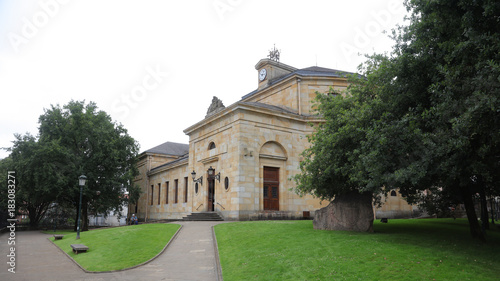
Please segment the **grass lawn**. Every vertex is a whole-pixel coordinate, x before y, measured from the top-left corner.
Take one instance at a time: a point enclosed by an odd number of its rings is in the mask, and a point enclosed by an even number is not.
[[[55,241],[53,237],[50,239],[84,268],[89,271],[104,271],[117,270],[131,267],[142,263],[156,256],[165,246],[180,227],[180,225],[174,224],[143,224],[95,230],[80,233],[80,239],[76,241],[76,232],[56,231],[55,233],[65,235],[63,239]],[[86,253],[74,254],[70,245],[73,244],[84,244],[90,248]],[[54,232],[47,231],[44,233],[54,234]]]
[[[467,219],[416,219],[414,220],[391,220],[386,224],[374,222],[375,233],[355,233],[340,231],[313,230],[312,221],[279,221],[239,222],[216,225],[215,227],[224,281],[234,280],[500,280],[500,229],[487,231],[488,243],[475,242],[470,236]]]

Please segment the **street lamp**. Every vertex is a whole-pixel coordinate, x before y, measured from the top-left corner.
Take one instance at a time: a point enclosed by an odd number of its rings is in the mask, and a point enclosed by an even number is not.
[[[81,175],[79,178],[80,193],[79,202],[79,208],[77,226],[77,234],[76,239],[80,239],[80,220],[81,214],[82,196],[82,189],[86,182],[87,177],[85,175]]]
[[[199,177],[201,178],[195,179],[196,176],[196,172],[193,170],[192,174],[191,172],[192,178],[194,183],[200,183],[202,186],[203,176]]]
[[[208,170],[208,176],[211,178],[213,178],[219,181],[220,183],[220,171],[216,176],[215,174],[215,170],[211,165]]]

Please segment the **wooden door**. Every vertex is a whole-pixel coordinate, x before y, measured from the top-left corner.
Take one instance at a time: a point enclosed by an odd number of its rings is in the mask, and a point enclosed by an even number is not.
[[[215,191],[215,187],[214,189],[215,183],[215,179],[211,178],[213,179],[208,179],[208,211],[213,212],[214,210],[214,205],[215,199],[214,201]]]
[[[264,204],[264,210],[279,210],[279,168],[264,167],[264,188],[263,192]]]

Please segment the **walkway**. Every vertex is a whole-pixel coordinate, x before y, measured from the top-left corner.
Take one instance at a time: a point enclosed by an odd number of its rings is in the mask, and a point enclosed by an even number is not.
[[[222,222],[175,222],[184,226],[183,227],[164,253],[150,263],[134,269],[110,273],[85,273],[47,239],[50,235],[35,231],[22,231],[16,232],[16,274],[8,272],[9,265],[7,264],[9,251],[8,238],[9,233],[0,234],[0,280],[198,280],[216,280],[216,270],[214,246],[211,227]]]

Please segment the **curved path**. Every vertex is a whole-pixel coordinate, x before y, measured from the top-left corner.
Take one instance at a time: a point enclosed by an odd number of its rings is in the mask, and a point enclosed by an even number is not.
[[[47,238],[53,235],[42,233],[38,231],[20,231],[15,233],[16,263],[15,274],[9,272],[8,257],[10,245],[7,244],[10,233],[0,234],[0,280],[198,280],[217,280],[218,276],[212,231],[212,226],[222,222],[175,222],[183,226],[168,248],[159,257],[147,264],[133,269],[108,273],[86,273],[75,264],[63,253],[50,242]]]

